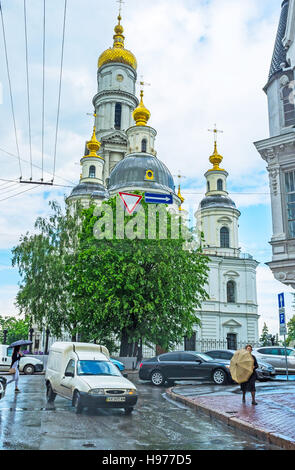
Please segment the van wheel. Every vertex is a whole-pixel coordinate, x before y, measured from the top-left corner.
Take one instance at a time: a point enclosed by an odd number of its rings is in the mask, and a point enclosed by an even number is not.
[[[129,407],[125,408],[125,414],[128,415],[129,415],[133,412],[134,408],[132,407]]]
[[[34,365],[29,364],[24,367],[23,371],[25,375],[30,375],[34,374],[35,370],[35,369]]]
[[[78,414],[82,413],[83,407],[82,405],[80,393],[77,391],[75,391],[73,402],[73,403],[75,410],[76,414]]]
[[[47,393],[46,391],[47,400],[49,403],[54,401],[56,397],[56,393],[54,393],[52,387],[50,383],[48,383],[47,386]]]

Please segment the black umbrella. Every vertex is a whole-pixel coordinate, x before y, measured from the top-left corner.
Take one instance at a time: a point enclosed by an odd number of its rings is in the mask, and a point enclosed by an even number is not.
[[[9,347],[22,346],[33,344],[33,342],[29,340],[21,340],[17,341],[11,344]]]

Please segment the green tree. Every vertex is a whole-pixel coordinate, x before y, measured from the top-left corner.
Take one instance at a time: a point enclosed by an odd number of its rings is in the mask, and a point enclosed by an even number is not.
[[[288,323],[288,336],[286,340],[287,345],[290,345],[290,343],[295,341],[295,314]]]
[[[4,317],[0,316],[0,342],[2,342],[4,337],[4,330],[7,330],[7,335],[6,344],[10,344],[16,341],[23,339],[28,339],[29,329],[29,319],[25,318],[26,319],[20,319],[13,317]]]
[[[268,328],[265,322],[262,330],[262,334],[260,338],[260,342],[262,346],[267,346],[269,343],[269,337],[270,337]]]
[[[67,266],[70,277],[69,288],[77,306],[76,310],[79,320],[86,330],[93,331],[99,329],[107,335],[111,333],[121,340],[120,356],[133,356],[139,354],[139,344],[145,343],[156,344],[167,350],[182,341],[184,336],[192,337],[193,325],[200,323],[196,311],[208,297],[205,288],[208,276],[208,258],[202,254],[200,246],[188,250],[182,249],[186,240],[181,235],[179,239],[172,239],[174,217],[166,211],[168,239],[161,239],[160,216],[156,219],[154,240],[148,239],[148,205],[142,201],[143,212],[124,218],[125,229],[133,239],[118,239],[117,235],[120,230],[115,217],[107,221],[109,210],[114,214],[117,206],[116,196],[103,203],[101,212],[97,217],[95,208],[91,207],[83,212],[84,217],[80,237],[79,252],[74,265]],[[98,239],[94,236],[97,225],[105,228],[104,236]]]
[[[17,297],[17,305],[22,313],[28,317],[41,328],[49,327],[51,334],[59,337],[63,331],[70,332],[74,340],[78,329],[73,301],[67,290],[68,277],[65,266],[75,263],[78,242],[79,218],[82,210],[78,206],[76,211],[63,213],[59,205],[52,201],[50,205],[52,212],[48,219],[38,218],[34,226],[39,233],[32,235],[27,234],[21,237],[20,244],[13,249],[13,266],[17,265],[22,279]]]

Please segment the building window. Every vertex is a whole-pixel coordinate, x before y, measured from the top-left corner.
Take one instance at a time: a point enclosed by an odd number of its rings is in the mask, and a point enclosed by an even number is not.
[[[146,153],[147,149],[147,140],[145,139],[143,139],[141,143],[141,151]]]
[[[228,248],[230,247],[229,240],[229,229],[226,227],[222,227],[220,231],[220,244],[221,248]]]
[[[220,178],[217,182],[217,190],[219,191],[223,191],[223,182]]]
[[[208,180],[207,185],[207,191],[210,192],[210,183]]]
[[[285,187],[287,203],[288,230],[288,237],[291,238],[295,238],[295,171],[293,171],[285,173]]]
[[[289,85],[288,85],[283,88],[282,92],[283,96],[283,107],[284,111],[285,127],[295,126],[295,117],[294,96],[294,92],[293,88],[289,87]]]
[[[115,129],[121,130],[121,121],[122,111],[122,107],[121,103],[116,103],[115,108]]]
[[[236,285],[234,281],[228,281],[227,286],[227,302],[230,303],[236,303]]]
[[[89,171],[89,177],[91,178],[95,178],[96,174],[96,170],[95,166],[91,165],[93,166],[90,166]]]

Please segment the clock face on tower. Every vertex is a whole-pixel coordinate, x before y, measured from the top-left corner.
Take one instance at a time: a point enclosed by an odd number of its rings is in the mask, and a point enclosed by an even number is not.
[[[119,74],[118,74],[116,78],[118,80],[116,81],[122,82],[124,79],[123,75]]]

